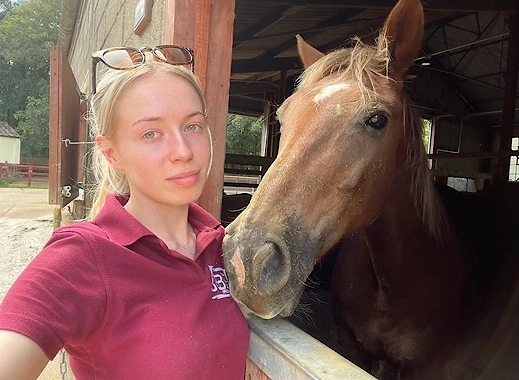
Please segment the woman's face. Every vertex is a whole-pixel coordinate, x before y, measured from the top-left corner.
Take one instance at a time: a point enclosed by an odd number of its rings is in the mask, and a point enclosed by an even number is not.
[[[110,140],[101,137],[98,141],[105,156],[115,169],[124,171],[129,182],[132,201],[138,200],[143,204],[157,204],[173,206],[185,205],[198,199],[202,192],[208,173],[211,151],[209,134],[201,102],[196,91],[188,81],[176,75],[168,73],[149,73],[140,77],[127,87],[118,100],[114,110],[115,136]]]

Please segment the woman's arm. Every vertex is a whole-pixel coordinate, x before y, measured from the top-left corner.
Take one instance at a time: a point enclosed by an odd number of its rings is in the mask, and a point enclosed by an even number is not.
[[[4,330],[0,330],[0,362],[0,380],[22,380],[37,379],[47,364],[49,360],[41,348],[31,339],[21,334],[15,332]]]

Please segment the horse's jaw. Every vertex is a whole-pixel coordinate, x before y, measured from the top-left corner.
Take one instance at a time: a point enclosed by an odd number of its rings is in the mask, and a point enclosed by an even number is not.
[[[304,288],[301,288],[301,292],[297,295],[289,302],[283,306],[275,307],[267,309],[265,308],[258,308],[255,303],[249,305],[241,301],[242,298],[239,292],[236,292],[231,285],[231,295],[245,315],[249,314],[253,314],[261,318],[266,320],[275,318],[279,316],[285,318],[291,316],[294,312],[298,304],[302,294]],[[269,305],[269,302],[265,303]]]

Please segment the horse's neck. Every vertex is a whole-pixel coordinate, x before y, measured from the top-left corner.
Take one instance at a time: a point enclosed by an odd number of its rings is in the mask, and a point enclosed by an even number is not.
[[[431,234],[428,227],[424,223],[422,216],[416,210],[414,198],[410,193],[411,185],[411,173],[407,170],[403,170],[395,176],[392,187],[380,215],[364,232],[362,236],[370,255],[374,270],[379,282],[384,283],[399,282],[403,276],[414,275],[419,277],[421,272],[429,270],[428,266],[437,264],[436,262],[442,254],[440,252],[447,247],[441,245]],[[449,244],[448,240],[442,242]]]

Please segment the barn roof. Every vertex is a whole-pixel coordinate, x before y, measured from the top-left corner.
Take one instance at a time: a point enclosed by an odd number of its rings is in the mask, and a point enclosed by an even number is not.
[[[509,35],[508,14],[513,9],[517,12],[518,0],[469,1],[461,0],[423,1],[425,12],[425,31],[422,51],[409,73],[407,82],[413,103],[425,114],[430,116],[451,114],[477,117],[484,125],[493,126],[500,125],[503,106]],[[374,37],[397,0],[236,0],[233,53],[231,73],[231,92],[230,111],[242,113],[261,114],[265,103],[261,101],[278,92],[279,78],[286,75],[289,87],[301,71],[294,35],[299,33],[310,43],[321,51],[326,51],[343,46],[354,36],[359,36],[369,43]],[[519,124],[519,102],[516,95],[515,125]]]
[[[8,123],[4,121],[0,121],[0,136],[20,138],[20,136]]]

